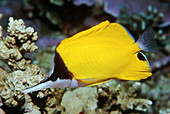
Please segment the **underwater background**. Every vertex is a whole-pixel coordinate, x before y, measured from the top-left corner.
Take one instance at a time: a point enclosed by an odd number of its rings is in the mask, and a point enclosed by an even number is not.
[[[170,0],[1,0],[0,3],[0,42],[0,114],[166,114],[170,113],[170,11]],[[28,94],[23,94],[22,90],[27,88],[36,84],[46,76],[51,68],[52,64],[52,58],[55,47],[60,41],[81,31],[89,28],[105,20],[109,20],[111,22],[117,22],[125,26],[135,38],[137,40],[142,33],[150,26],[153,25],[156,32],[156,37],[155,39],[161,51],[157,53],[145,53],[149,60],[153,75],[147,79],[138,81],[132,81],[112,80],[106,83],[95,86],[70,89],[44,89],[44,90]]]

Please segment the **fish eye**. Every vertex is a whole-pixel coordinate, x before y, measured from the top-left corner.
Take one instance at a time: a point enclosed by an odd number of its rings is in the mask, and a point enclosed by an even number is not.
[[[141,52],[140,51],[137,55],[138,59],[144,61],[146,60],[144,54]]]

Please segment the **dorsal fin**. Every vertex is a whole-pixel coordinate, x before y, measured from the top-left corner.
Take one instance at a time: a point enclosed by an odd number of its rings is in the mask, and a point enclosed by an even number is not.
[[[73,45],[77,43],[89,42],[93,42],[93,40],[96,41],[96,39],[99,40],[101,39],[106,40],[108,39],[112,42],[113,46],[116,39],[116,42],[120,42],[123,46],[125,44],[131,45],[135,43],[135,42],[132,36],[127,30],[126,28],[121,25],[117,23],[109,23],[109,21],[105,21],[91,28],[78,33],[75,35],[69,38],[64,39],[60,44],[59,47],[63,45],[68,45],[66,46],[70,45],[68,44]]]

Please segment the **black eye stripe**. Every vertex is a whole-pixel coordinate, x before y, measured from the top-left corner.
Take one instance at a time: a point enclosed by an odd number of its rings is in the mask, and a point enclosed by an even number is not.
[[[146,60],[144,56],[139,52],[137,55],[138,59],[144,61]]]

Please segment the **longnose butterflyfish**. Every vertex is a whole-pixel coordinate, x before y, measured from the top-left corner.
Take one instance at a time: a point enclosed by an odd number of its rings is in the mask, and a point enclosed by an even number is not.
[[[109,21],[105,21],[91,28],[76,34],[71,37],[65,39],[58,44],[55,49],[55,53],[53,59],[53,66],[46,78],[41,81],[36,85],[24,90],[23,93],[28,93],[32,92],[46,88],[73,88],[87,86],[97,85],[112,79],[129,80],[139,80],[148,78],[152,75],[150,66],[148,61],[146,57],[143,52],[150,52],[154,51],[154,47],[152,44],[151,37],[147,34],[151,34],[147,30],[139,37],[137,41],[135,41],[132,35],[128,31],[125,27],[120,24],[116,23],[110,23]]]

